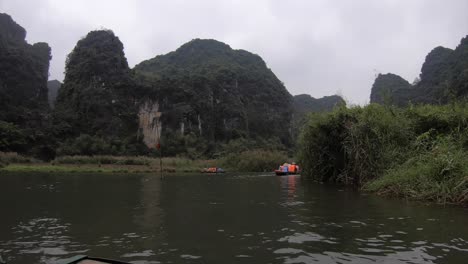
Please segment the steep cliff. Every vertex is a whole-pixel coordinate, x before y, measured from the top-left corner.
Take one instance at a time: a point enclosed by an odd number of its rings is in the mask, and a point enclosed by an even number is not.
[[[123,50],[123,45],[110,29],[88,32],[86,37],[80,40],[67,58],[65,79],[57,98],[54,114],[54,120],[56,131],[59,137],[68,140],[64,145],[74,145],[73,139],[82,140],[83,135],[87,135],[99,141],[103,141],[103,146],[98,147],[97,153],[126,153],[129,142],[136,138],[138,129],[138,109],[136,105],[135,91],[136,89]],[[65,154],[73,153],[74,149],[63,146],[60,151]]]
[[[0,136],[1,134],[0,151],[13,151],[32,154],[37,154],[42,151],[37,147],[44,138],[44,127],[47,120],[48,111],[47,96],[47,83],[49,67],[49,62],[51,58],[51,50],[47,43],[36,43],[32,45],[28,44],[25,40],[26,34],[26,30],[15,22],[9,15],[0,13]]]
[[[394,105],[403,106],[407,105],[411,103],[417,104],[421,103],[438,104],[444,104],[451,101],[466,98],[468,94],[468,36],[465,36],[455,50],[442,47],[436,47],[427,55],[421,69],[419,81],[411,85],[405,80],[397,75],[391,74],[379,75],[376,79],[372,88],[371,95],[371,103],[389,103]]]
[[[206,144],[214,144],[241,137],[258,138],[278,138],[282,143],[287,145],[291,143],[290,126],[290,120],[292,113],[292,97],[281,82],[267,66],[259,56],[243,50],[233,50],[226,44],[213,40],[207,40],[195,39],[183,45],[175,51],[143,62],[135,66],[134,71],[139,83],[147,89],[145,98],[151,103],[158,106],[163,137],[169,137],[189,135],[205,140]]]

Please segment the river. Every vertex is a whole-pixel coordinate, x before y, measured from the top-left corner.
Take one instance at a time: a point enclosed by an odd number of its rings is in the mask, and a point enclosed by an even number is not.
[[[161,180],[156,175],[76,174],[23,174],[0,174],[0,253],[9,264],[52,263],[80,254],[112,258],[134,263],[381,263],[468,263],[468,210],[460,207],[433,205],[379,197],[337,187],[317,184],[295,176],[273,176],[269,174],[171,175]]]

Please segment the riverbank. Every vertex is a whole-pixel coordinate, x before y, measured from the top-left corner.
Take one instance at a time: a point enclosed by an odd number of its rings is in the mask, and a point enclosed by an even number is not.
[[[156,158],[141,156],[108,156],[104,155],[92,156],[68,156],[58,157],[50,162],[41,162],[32,158],[19,155],[15,153],[1,153],[0,158],[4,166],[0,171],[19,172],[71,172],[116,173],[159,173],[161,169],[160,164],[160,160]],[[163,172],[167,173],[178,172],[199,172],[202,168],[207,167],[216,166],[216,160],[194,160],[183,158],[162,158]]]
[[[84,156],[66,156],[58,157],[50,162],[42,162],[36,159],[19,155],[15,153],[4,153],[0,152],[0,163],[4,165],[0,167],[0,171],[21,172],[65,172],[122,173],[159,173],[161,169],[159,158],[144,156],[112,156],[106,155]],[[220,167],[231,172],[260,172],[273,171],[278,165],[293,159],[287,157],[286,152],[262,150],[246,150],[238,153],[232,153],[218,159],[200,160],[195,160],[179,157],[166,157],[162,159],[162,164],[163,172],[169,173],[182,172],[200,172],[203,168],[214,167]]]
[[[423,105],[400,108],[372,104],[364,107],[340,108],[330,113],[316,114],[310,116],[301,136],[299,146],[301,146],[300,161],[303,166],[303,175],[325,182],[335,182],[356,186],[365,191],[370,191],[383,195],[418,200],[426,200],[444,204],[448,203],[453,204],[468,205],[468,105],[464,103],[455,103],[450,105],[440,106]]]
[[[148,166],[140,165],[95,165],[89,164],[83,165],[77,164],[59,165],[55,165],[44,163],[33,163],[29,164],[10,164],[1,169],[0,171],[11,172],[37,172],[60,173],[159,173],[161,169]],[[169,173],[176,172],[176,170],[169,168],[163,168],[163,173]],[[181,172],[197,172],[194,170],[185,170]]]

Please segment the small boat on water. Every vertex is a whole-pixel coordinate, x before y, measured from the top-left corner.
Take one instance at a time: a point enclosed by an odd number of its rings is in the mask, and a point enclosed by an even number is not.
[[[286,163],[285,163],[278,168],[278,169],[274,171],[277,176],[290,175],[297,175],[300,173],[300,169],[298,165],[294,162],[290,163],[292,164]]]
[[[293,175],[299,175],[299,173],[287,172],[280,170],[275,170],[275,174],[278,176]]]
[[[209,168],[205,168],[200,171],[203,173],[225,173],[225,170],[221,168],[215,167],[211,167]]]
[[[74,257],[60,261],[56,264],[131,264],[127,262],[122,262],[120,261],[102,258],[88,257],[90,256],[83,255],[79,255]]]

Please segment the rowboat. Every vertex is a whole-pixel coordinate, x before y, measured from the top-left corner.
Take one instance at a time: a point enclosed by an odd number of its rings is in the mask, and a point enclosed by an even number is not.
[[[280,170],[275,170],[275,174],[278,176],[293,175],[299,175],[299,173],[293,173],[287,172]]]
[[[204,168],[200,171],[203,173],[225,173],[225,170],[221,168],[216,167],[213,167],[209,168]]]
[[[59,261],[57,264],[131,264],[127,262],[122,262],[120,261],[102,258],[91,257],[84,255],[79,255],[77,256]]]

